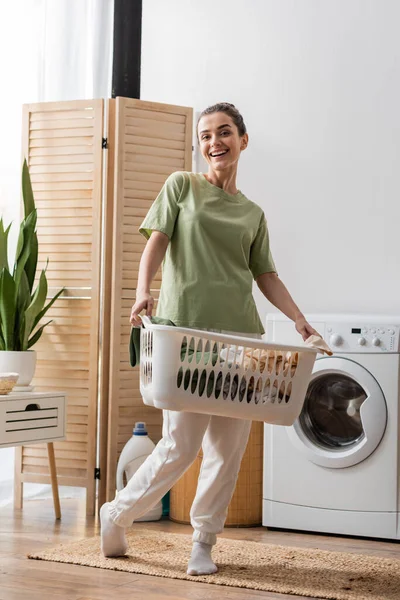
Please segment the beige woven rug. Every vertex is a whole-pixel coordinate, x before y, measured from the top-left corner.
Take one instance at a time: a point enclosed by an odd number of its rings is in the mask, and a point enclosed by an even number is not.
[[[186,575],[186,567],[191,548],[191,536],[146,530],[136,531],[128,532],[129,552],[125,558],[107,559],[100,554],[100,538],[96,537],[62,545],[36,554],[30,554],[28,558],[76,564],[93,567],[171,578],[198,581],[214,584],[334,600],[400,600],[400,560],[346,553],[278,546],[246,541],[219,539],[212,555],[219,568],[219,573],[208,576],[192,577]]]

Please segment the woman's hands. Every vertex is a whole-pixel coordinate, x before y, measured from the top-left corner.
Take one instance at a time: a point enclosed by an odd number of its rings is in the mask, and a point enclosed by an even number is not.
[[[136,301],[132,308],[130,318],[130,322],[132,326],[141,326],[141,320],[139,316],[140,312],[145,309],[147,316],[151,317],[154,305],[154,299],[149,292],[143,292],[137,294]]]
[[[303,315],[300,316],[295,319],[295,327],[297,331],[300,335],[302,335],[304,341],[306,341],[311,335],[315,335],[320,336],[320,335],[307,321]]]

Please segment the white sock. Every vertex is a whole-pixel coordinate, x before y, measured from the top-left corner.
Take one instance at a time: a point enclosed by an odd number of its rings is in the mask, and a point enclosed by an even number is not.
[[[100,510],[101,534],[101,550],[105,557],[117,557],[125,554],[128,548],[128,547],[125,537],[125,528],[119,526],[112,521],[109,510],[109,503],[104,503]]]
[[[201,542],[194,542],[193,545],[192,552],[190,560],[188,564],[187,575],[204,575],[216,573],[218,569],[214,562],[213,562],[211,558],[211,554],[212,546]]]

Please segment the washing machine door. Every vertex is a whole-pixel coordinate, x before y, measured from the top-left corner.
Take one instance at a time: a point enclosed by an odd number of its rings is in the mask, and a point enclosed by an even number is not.
[[[385,431],[387,420],[387,410],[385,398],[379,385],[371,373],[358,363],[346,358],[326,357],[316,361],[302,411],[298,419],[292,427],[288,428],[288,434],[293,444],[313,462],[324,467],[341,468],[355,465],[366,459],[378,446]]]

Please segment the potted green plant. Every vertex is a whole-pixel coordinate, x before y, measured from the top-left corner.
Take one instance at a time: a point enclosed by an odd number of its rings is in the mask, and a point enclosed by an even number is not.
[[[49,309],[64,290],[64,287],[46,304],[48,287],[45,269],[42,270],[35,285],[38,257],[38,241],[36,232],[37,212],[35,206],[28,166],[25,159],[22,171],[22,189],[24,209],[24,218],[21,223],[13,268],[9,269],[8,258],[8,236],[11,224],[5,229],[2,217],[0,221],[0,373],[15,372],[19,374],[17,385],[19,391],[32,389],[29,385],[33,377],[36,364],[36,352],[31,349],[40,338],[44,329],[51,321],[41,324],[41,320]]]

